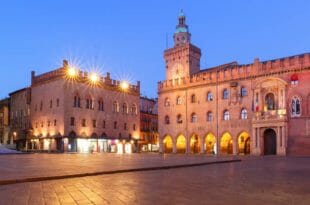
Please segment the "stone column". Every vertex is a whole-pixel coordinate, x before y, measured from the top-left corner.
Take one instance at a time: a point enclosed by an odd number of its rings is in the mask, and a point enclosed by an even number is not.
[[[173,143],[173,148],[172,153],[177,153],[176,144],[177,143]]]
[[[286,126],[283,126],[282,129],[282,137],[281,135],[282,139],[282,143],[284,143],[282,145],[285,149],[286,147]]]
[[[205,153],[205,148],[204,143],[205,145],[204,140],[200,140],[201,144],[200,142],[200,153],[203,154]]]
[[[159,139],[159,153],[162,153],[160,154],[164,153],[165,149],[164,151],[163,143],[161,139]]]
[[[282,152],[282,148],[280,144],[281,133],[280,130],[280,126],[278,126],[277,129],[276,145],[276,151],[277,155],[281,153]]]
[[[258,153],[258,155],[261,155],[262,154],[261,139],[260,132],[260,128],[256,128],[257,143]]]
[[[233,155],[237,155],[238,153],[238,142],[237,138],[233,138]]]
[[[187,138],[186,143],[186,152],[184,153],[189,154],[190,154],[190,139]]]

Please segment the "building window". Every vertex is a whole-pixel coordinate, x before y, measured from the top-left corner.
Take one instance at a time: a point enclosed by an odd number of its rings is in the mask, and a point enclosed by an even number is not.
[[[183,104],[182,103],[182,99],[179,95],[176,100],[176,104],[179,105]]]
[[[41,122],[41,127],[44,127],[44,122]]]
[[[229,91],[226,89],[224,89],[223,92],[223,99],[228,99],[229,97]]]
[[[194,94],[192,95],[191,96],[191,103],[196,103],[197,99],[196,100],[196,95]]]
[[[268,111],[269,110],[275,110],[275,98],[273,93],[268,93],[265,97],[265,105]]]
[[[133,124],[133,129],[135,132],[136,128],[136,124]]]
[[[241,87],[241,97],[247,96],[247,89],[245,87]]]
[[[244,107],[242,110],[241,108],[241,119],[247,119],[247,111]]]
[[[74,98],[74,105],[72,106],[77,107],[81,107],[81,103],[80,102],[81,100],[79,96],[77,95],[75,95]]]
[[[93,125],[93,128],[96,128],[97,126],[97,121],[95,120],[92,121]]]
[[[51,125],[50,120],[48,120],[47,125],[49,127],[50,127],[50,123]]]
[[[136,104],[133,104],[132,107],[132,114],[138,115],[137,114],[137,108]]]
[[[89,109],[93,109],[94,108],[93,103],[93,99],[92,101],[91,97],[87,97],[86,100],[86,108]]]
[[[191,116],[191,121],[192,123],[196,123],[197,121],[197,114],[196,113],[192,113]]]
[[[124,130],[127,130],[127,123],[124,123]]]
[[[208,111],[207,114],[207,121],[211,122],[212,120],[213,122],[213,115],[211,111]]]
[[[213,96],[212,92],[208,92],[207,95],[207,101],[213,101]]]
[[[170,124],[170,120],[169,116],[165,116],[165,124]]]
[[[114,101],[113,106],[113,111],[114,113],[118,113],[119,111],[119,103],[116,101]]]
[[[43,102],[41,100],[40,105],[40,111],[42,111],[43,107]]]
[[[36,121],[35,126],[35,128],[38,128],[38,123]]]
[[[52,100],[50,100],[50,108],[52,108]]]
[[[293,97],[291,103],[291,108],[292,116],[295,117],[300,116],[301,114],[301,100],[297,97]]]
[[[82,127],[86,127],[86,119],[82,119]]]
[[[70,124],[71,126],[75,126],[75,119],[76,118],[72,117],[70,119]]]
[[[54,122],[54,126],[57,126],[57,120],[55,118]]]
[[[177,116],[177,123],[180,124],[182,123],[182,116],[183,115],[179,114]]]
[[[123,103],[123,114],[128,114],[128,107],[127,103]]]
[[[118,122],[114,121],[114,129],[117,129],[117,123]]]
[[[164,104],[165,107],[169,107],[170,105],[170,99],[168,98],[166,98]]]
[[[103,120],[103,123],[102,127],[105,128],[106,128],[106,122],[107,121]]]
[[[100,111],[104,111],[104,103],[102,99],[101,98],[98,102],[98,110]]]
[[[56,100],[56,106],[59,107],[60,102],[58,98]]]
[[[229,120],[230,119],[230,115],[228,110],[225,110],[223,114],[223,119],[225,120]]]

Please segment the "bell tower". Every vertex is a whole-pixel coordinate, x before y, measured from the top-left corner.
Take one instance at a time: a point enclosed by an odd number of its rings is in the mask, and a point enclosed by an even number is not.
[[[166,64],[166,80],[177,79],[185,77],[189,77],[191,75],[200,71],[200,66],[201,50],[197,47],[191,44],[191,35],[189,32],[188,26],[186,23],[186,17],[182,10],[178,17],[178,22],[177,26],[173,36],[174,42],[174,47],[164,51],[164,56]]]

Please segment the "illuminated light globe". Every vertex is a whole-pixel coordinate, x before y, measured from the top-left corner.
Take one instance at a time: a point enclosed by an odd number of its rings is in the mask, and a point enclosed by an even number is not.
[[[129,83],[125,81],[122,81],[120,84],[121,89],[126,90],[129,88]]]
[[[99,77],[96,73],[92,73],[90,76],[90,81],[94,84],[95,84],[99,81]]]
[[[72,78],[76,77],[77,73],[77,72],[76,68],[72,67],[69,67],[67,71],[67,75],[71,78]]]

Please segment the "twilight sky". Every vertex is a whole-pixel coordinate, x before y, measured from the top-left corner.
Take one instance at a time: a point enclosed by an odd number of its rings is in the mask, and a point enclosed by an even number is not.
[[[6,97],[10,92],[30,85],[30,70],[41,73],[55,69],[62,65],[62,59],[66,59],[80,66],[82,70],[91,70],[95,68],[103,73],[110,72],[113,78],[131,80],[132,82],[141,81],[141,94],[156,98],[157,82],[164,79],[165,71],[163,56],[164,49],[173,45],[172,37],[177,21],[177,17],[180,10],[184,10],[192,37],[192,43],[201,48],[202,52],[201,66],[205,68],[234,61],[241,63],[251,63],[255,57],[265,60],[310,52],[310,0],[304,0],[139,0],[50,0],[42,1],[26,0],[18,1],[0,1],[0,67],[1,75],[0,98]]]

